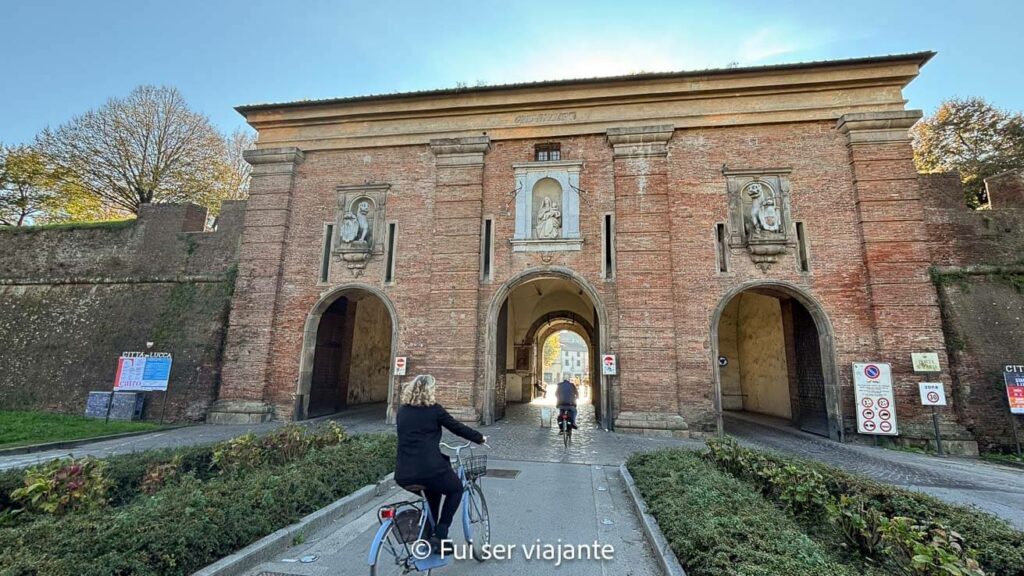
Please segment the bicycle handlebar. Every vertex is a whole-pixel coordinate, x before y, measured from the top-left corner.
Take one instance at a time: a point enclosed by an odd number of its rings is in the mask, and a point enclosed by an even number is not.
[[[466,448],[470,447],[474,443],[471,441],[467,441],[463,444],[459,445],[452,445],[442,441],[443,442],[438,443],[443,447],[447,448],[456,452],[457,453]],[[491,446],[486,442],[481,445],[491,449]]]

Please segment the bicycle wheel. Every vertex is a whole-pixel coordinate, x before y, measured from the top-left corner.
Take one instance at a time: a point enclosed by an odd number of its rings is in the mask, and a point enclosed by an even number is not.
[[[467,505],[463,513],[469,515],[469,521],[470,531],[465,536],[472,546],[475,559],[480,562],[484,562],[483,553],[483,545],[489,545],[490,539],[490,520],[486,501],[481,489],[474,480],[468,484],[468,493]]]
[[[399,576],[407,573],[406,566],[409,557],[409,553],[406,547],[401,541],[395,526],[391,525],[385,533],[376,555],[374,563],[370,565],[370,576]],[[429,576],[430,570],[423,572]]]
[[[569,421],[566,420],[565,428],[565,432],[563,437],[564,445],[566,449],[568,448],[570,443],[571,443],[572,427]]]

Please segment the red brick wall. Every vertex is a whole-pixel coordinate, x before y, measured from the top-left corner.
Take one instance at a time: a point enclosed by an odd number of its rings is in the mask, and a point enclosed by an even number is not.
[[[1024,251],[1024,205],[1019,174],[1009,174],[988,180],[991,209],[975,211],[967,207],[958,173],[920,175],[932,263],[939,268],[936,275],[959,420],[974,434],[983,449],[1013,446],[1012,428],[1002,377],[1003,364],[1021,362],[1024,346],[1024,329],[1020,321],[1024,314],[1024,298],[1014,283],[1023,271],[1021,258]]]
[[[900,425],[927,424],[916,400],[916,383],[904,378],[911,348],[918,351],[922,337],[944,349],[935,298],[927,277],[918,196],[908,143],[852,152],[832,121],[770,126],[677,130],[668,144],[668,156],[616,159],[605,135],[560,138],[563,160],[583,160],[580,229],[585,240],[582,252],[511,252],[515,216],[513,163],[531,161],[536,140],[493,141],[480,167],[440,167],[430,145],[307,153],[295,172],[273,329],[265,401],[276,405],[278,417],[288,417],[293,407],[305,319],[321,294],[343,283],[380,287],[396,306],[399,328],[397,355],[409,356],[409,375],[430,371],[438,377],[442,402],[480,414],[487,312],[499,286],[525,269],[557,266],[571,269],[596,288],[608,315],[608,350],[619,353],[621,374],[612,390],[614,410],[679,412],[695,430],[711,431],[715,424],[711,321],[727,293],[765,279],[789,284],[816,301],[832,323],[843,420],[848,432],[854,425],[850,362],[872,360],[892,361],[901,377],[898,383]],[[721,274],[716,266],[714,224],[729,220],[724,165],[734,168],[790,167],[792,217],[805,223],[810,249],[810,273],[801,273],[794,254],[788,254],[762,272],[742,249],[731,253],[731,271]],[[337,185],[388,182],[386,220],[399,224],[394,285],[383,284],[383,258],[373,257],[359,278],[334,261],[329,284],[318,284],[324,224],[335,219]],[[602,279],[601,229],[606,212],[616,212],[617,268],[614,280]],[[479,281],[480,222],[493,217],[495,238],[492,281]],[[860,220],[886,225],[861,229]],[[912,285],[892,283],[909,278]]]

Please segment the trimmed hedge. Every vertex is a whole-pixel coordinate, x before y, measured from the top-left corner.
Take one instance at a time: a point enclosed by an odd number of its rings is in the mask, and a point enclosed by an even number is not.
[[[190,573],[286,525],[367,484],[374,483],[393,469],[395,458],[395,437],[388,434],[353,438],[341,444],[313,450],[291,463],[210,476],[208,461],[210,448],[185,449],[192,462],[182,466],[189,471],[152,496],[128,496],[148,462],[159,462],[153,454],[111,459],[111,469],[118,470],[120,494],[114,498],[129,502],[123,506],[62,517],[40,515],[21,525],[0,529],[0,575],[9,576],[181,575]]]
[[[925,524],[941,525],[959,534],[986,574],[997,576],[1024,576],[1024,533],[1015,529],[1005,521],[977,508],[953,505],[922,493],[910,491],[879,483],[821,463],[783,456],[774,453],[741,448],[732,439],[708,441],[713,448],[709,458],[715,459],[719,468],[754,485],[765,495],[777,492],[776,484],[781,480],[789,492],[817,492],[802,478],[815,473],[821,480],[815,483],[825,490],[824,498],[837,503],[842,497],[870,508],[887,518],[907,517]],[[820,531],[834,531],[838,529],[835,522],[820,522],[828,517],[826,509],[818,507],[819,497],[808,497],[810,517],[804,521]],[[780,478],[779,473],[788,470],[797,472]],[[787,507],[798,512],[791,502]]]
[[[679,448],[635,455],[626,462],[639,490],[677,557],[690,576],[854,576],[873,572],[848,562],[803,533],[793,519],[764,498],[751,486],[718,469],[695,452]]]

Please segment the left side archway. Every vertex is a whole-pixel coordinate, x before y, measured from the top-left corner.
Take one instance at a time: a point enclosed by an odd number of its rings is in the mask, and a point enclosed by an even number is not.
[[[387,406],[386,418],[391,421],[394,378],[391,367],[398,336],[397,312],[387,295],[374,287],[362,285],[346,285],[324,294],[310,312],[305,324],[295,405],[295,419],[299,420],[330,414],[353,405],[379,403]]]

